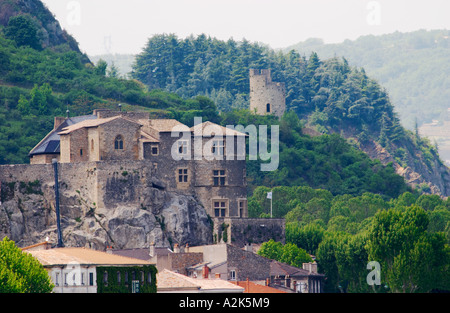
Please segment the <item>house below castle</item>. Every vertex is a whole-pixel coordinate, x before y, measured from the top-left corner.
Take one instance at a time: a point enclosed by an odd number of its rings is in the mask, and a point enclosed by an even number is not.
[[[197,196],[211,217],[223,218],[227,217],[242,218],[247,217],[245,141],[246,134],[209,122],[202,123],[189,127],[173,119],[150,119],[147,112],[128,112],[105,110],[95,110],[92,115],[65,118],[55,117],[54,129],[29,152],[30,164],[42,164],[51,163],[53,158],[62,163],[103,162],[126,162],[135,161],[144,162],[151,170],[155,187]]]

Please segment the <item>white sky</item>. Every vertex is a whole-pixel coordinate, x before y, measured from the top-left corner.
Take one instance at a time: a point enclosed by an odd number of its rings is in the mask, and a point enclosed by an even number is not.
[[[232,38],[238,41],[244,39],[268,44],[273,48],[283,48],[312,37],[324,39],[326,43],[341,42],[346,39],[355,39],[362,35],[372,34],[376,35],[398,31],[407,32],[422,29],[450,29],[450,1],[444,0],[218,0],[42,0],[59,21],[62,27],[75,37],[82,51],[90,55],[109,53],[140,53],[147,41],[152,35],[164,33],[174,33],[181,38],[202,33],[224,40]]]

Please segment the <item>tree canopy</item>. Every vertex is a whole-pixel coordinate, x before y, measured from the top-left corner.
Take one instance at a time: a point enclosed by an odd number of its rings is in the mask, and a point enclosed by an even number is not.
[[[47,293],[51,292],[54,286],[47,272],[39,262],[39,261],[30,254],[22,251],[16,246],[14,242],[5,237],[0,243],[0,293]]]

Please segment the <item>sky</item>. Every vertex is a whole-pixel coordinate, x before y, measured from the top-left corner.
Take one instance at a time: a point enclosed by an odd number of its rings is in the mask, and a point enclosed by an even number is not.
[[[42,0],[60,23],[62,27],[78,41],[81,50],[91,56],[110,53],[125,54],[136,54],[141,52],[150,37],[157,34],[172,33],[182,38],[192,35],[204,34],[223,40],[233,39],[239,41],[245,38],[250,41],[267,44],[275,49],[284,48],[310,38],[321,38],[327,43],[337,43],[348,39],[353,40],[364,35],[380,35],[397,31],[408,32],[423,29],[450,29],[450,1],[446,0],[125,0]]]

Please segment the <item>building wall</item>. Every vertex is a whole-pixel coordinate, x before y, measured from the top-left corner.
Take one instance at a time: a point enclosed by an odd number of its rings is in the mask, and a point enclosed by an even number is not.
[[[229,218],[224,220],[224,222],[229,225],[228,230],[228,234],[229,242],[236,246],[243,247],[248,244],[257,243],[262,243],[272,239],[276,241],[284,243],[285,241],[285,219],[255,218]]]
[[[62,266],[46,268],[52,281],[55,286],[52,293],[97,293],[97,285],[96,268],[91,266],[90,267],[82,266],[75,264],[69,264],[63,267]],[[90,278],[92,274],[92,285]]]
[[[139,160],[139,131],[140,125],[136,123],[123,119],[117,119],[98,126],[100,150],[100,154],[101,160]],[[115,141],[118,136],[121,136],[123,140],[123,149],[115,149]]]
[[[100,136],[98,128],[90,128],[87,130],[88,138],[88,150],[87,152],[89,157],[89,161],[91,162],[96,161],[100,161],[100,154],[101,156],[100,149]]]
[[[171,253],[168,255],[168,259],[170,266],[170,270],[177,272],[184,275],[188,275],[186,268],[203,262],[203,253],[183,253],[179,252],[181,253]]]
[[[286,91],[284,83],[272,82],[270,69],[256,70],[258,69],[250,69],[250,110],[256,110],[257,114],[263,115],[268,114],[273,114],[280,117],[284,114],[286,107],[285,101],[286,95]],[[270,104],[270,113],[267,112],[267,105]]]
[[[51,164],[53,159],[56,158],[59,162],[60,156],[57,154],[41,154],[39,155],[35,155],[30,158],[30,164],[43,164],[48,163],[46,164]]]

